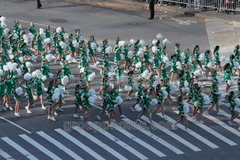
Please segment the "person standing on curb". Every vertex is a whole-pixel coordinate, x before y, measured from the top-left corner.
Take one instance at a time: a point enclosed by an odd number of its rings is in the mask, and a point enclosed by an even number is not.
[[[41,2],[39,1],[41,0],[37,0],[37,5],[36,9],[40,9],[42,6]]]
[[[154,17],[154,8],[155,0],[149,0],[149,7],[151,15],[149,19],[150,20],[152,20]]]

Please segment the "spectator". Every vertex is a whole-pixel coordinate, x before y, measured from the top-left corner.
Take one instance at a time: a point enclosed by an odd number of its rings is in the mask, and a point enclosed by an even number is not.
[[[41,0],[37,0],[37,5],[36,9],[40,9],[42,6],[41,2],[39,1]]]

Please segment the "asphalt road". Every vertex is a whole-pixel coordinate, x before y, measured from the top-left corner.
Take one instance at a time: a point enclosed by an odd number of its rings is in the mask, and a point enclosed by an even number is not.
[[[17,118],[13,115],[14,111],[0,112],[0,116],[18,125],[18,127],[0,118],[0,159],[8,158],[19,159],[75,159],[119,159],[177,159],[181,160],[186,159],[238,159],[240,155],[238,146],[240,143],[238,125],[230,128],[228,121],[230,113],[228,110],[228,104],[221,104],[220,107],[224,115],[222,116],[216,116],[216,111],[212,110],[209,116],[202,117],[204,124],[196,124],[195,120],[189,119],[189,127],[192,131],[188,133],[184,132],[180,127],[174,131],[169,128],[170,122],[178,120],[177,112],[172,112],[168,102],[165,106],[166,109],[165,114],[170,117],[165,119],[153,114],[152,119],[156,122],[162,124],[165,128],[156,128],[145,121],[141,124],[142,128],[131,122],[136,120],[139,113],[135,112],[131,112],[129,108],[135,103],[134,93],[130,102],[125,99],[126,95],[125,91],[120,94],[124,100],[122,106],[124,115],[126,115],[127,119],[121,120],[117,109],[118,114],[115,121],[126,130],[118,129],[114,130],[106,128],[103,122],[109,118],[105,115],[102,115],[102,121],[98,121],[96,117],[100,110],[96,107],[93,107],[91,120],[107,130],[94,129],[81,122],[80,119],[73,118],[73,113],[75,108],[74,101],[74,87],[78,82],[77,78],[69,87],[72,94],[65,96],[64,112],[58,112],[57,121],[54,122],[47,120],[47,111],[41,109],[40,101],[35,102],[36,108],[31,108],[32,114],[27,114],[24,108],[26,105],[26,100],[23,95],[21,99],[20,110],[21,118]],[[202,52],[210,48],[204,20],[191,17],[186,17],[170,13],[160,12],[156,13],[157,18],[152,21],[147,20],[149,13],[143,10],[138,10],[138,8],[126,8],[124,9],[99,6],[98,7],[87,4],[82,4],[58,2],[45,2],[43,9],[35,10],[35,2],[29,1],[8,1],[6,2],[0,2],[0,8],[1,14],[7,18],[6,22],[9,28],[13,29],[13,20],[17,18],[26,30],[29,26],[29,22],[34,22],[37,28],[42,28],[48,24],[52,28],[60,26],[64,27],[67,33],[72,33],[76,28],[80,28],[82,36],[86,38],[93,34],[97,40],[98,44],[102,44],[102,40],[107,38],[111,46],[114,45],[116,36],[120,36],[122,40],[129,42],[130,39],[144,39],[149,45],[159,32],[172,43],[167,45],[167,55],[174,53],[174,43],[178,41],[181,45],[181,49],[190,48],[191,52],[196,44],[200,45]],[[98,91],[100,78],[99,72],[99,68],[91,68],[91,70],[97,73],[97,76],[92,84],[92,88]],[[200,80],[204,86],[203,93],[209,94],[210,82],[202,81],[201,77]],[[71,72],[77,77],[79,72],[76,63],[70,65]],[[60,65],[55,65],[51,61],[50,66],[51,72],[55,74]],[[67,19],[68,23],[53,23],[49,21],[52,19]],[[34,63],[34,69],[40,69],[40,59],[38,59],[38,63]],[[73,130],[72,126],[80,125],[84,129]],[[179,90],[171,95],[173,98],[178,96]],[[45,106],[47,106],[46,93],[44,93],[44,100]],[[95,105],[100,107],[101,101],[97,100]],[[110,57],[110,61],[113,61],[113,53]],[[222,85],[218,88],[223,89],[225,85]],[[184,21],[193,23],[178,23]],[[235,123],[240,123],[239,117]],[[237,90],[237,86],[233,86],[234,90]],[[81,110],[77,114],[82,115]],[[14,102],[10,103],[13,107]],[[98,56],[101,58],[101,52]],[[150,110],[154,109],[153,105]],[[130,127],[133,125],[137,128]],[[210,105],[206,105],[204,109]],[[64,130],[68,132],[61,132]]]

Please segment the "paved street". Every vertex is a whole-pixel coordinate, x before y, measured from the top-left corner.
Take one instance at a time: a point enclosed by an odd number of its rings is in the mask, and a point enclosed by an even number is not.
[[[178,111],[173,112],[167,101],[164,105],[165,109],[166,118],[161,117],[160,110],[152,116],[152,120],[157,123],[150,124],[146,114],[142,118],[143,123],[135,123],[139,112],[131,112],[129,108],[136,102],[135,92],[131,95],[132,101],[126,100],[127,91],[120,92],[120,95],[124,100],[122,104],[123,113],[127,118],[121,119],[117,107],[116,129],[108,128],[106,124],[108,117],[103,113],[102,120],[98,121],[96,117],[100,110],[101,100],[97,100],[95,104],[92,108],[91,124],[89,125],[77,118],[73,118],[75,104],[74,87],[78,83],[79,71],[77,63],[70,63],[71,72],[76,76],[69,87],[70,95],[66,94],[64,99],[67,103],[63,105],[64,112],[57,111],[56,122],[47,120],[47,110],[42,110],[40,101],[35,102],[36,108],[31,108],[32,114],[27,114],[24,108],[27,104],[25,96],[21,96],[20,113],[22,118],[16,118],[13,111],[0,112],[0,159],[70,159],[122,159],[164,159],[168,160],[179,159],[177,160],[194,159],[198,160],[207,159],[239,159],[240,132],[237,130],[240,123],[240,116],[234,122],[236,125],[232,127],[228,125],[228,121],[231,114],[228,110],[229,103],[226,100],[220,104],[220,111],[224,116],[217,116],[215,109],[211,110],[208,116],[204,115],[202,119],[204,124],[196,123],[195,119],[191,119],[191,113],[188,114],[188,126],[191,132],[184,132],[184,123],[179,124],[177,130],[172,130],[170,125],[178,120]],[[163,39],[167,38],[171,43],[167,45],[167,52],[169,57],[174,51],[174,44],[178,41],[181,45],[181,52],[186,48],[190,48],[190,55],[192,55],[193,47],[198,44],[200,47],[200,53],[213,48],[213,45],[220,43],[219,38],[214,37],[213,32],[218,25],[215,24],[226,24],[223,22],[206,20],[167,12],[157,12],[155,17],[161,17],[149,22],[149,12],[133,7],[122,9],[118,6],[113,8],[101,6],[96,7],[89,4],[82,4],[61,2],[43,1],[43,9],[35,10],[35,1],[13,1],[9,0],[0,2],[0,15],[5,16],[7,25],[9,29],[13,29],[14,19],[19,19],[25,30],[28,31],[29,23],[34,22],[37,29],[42,28],[46,25],[51,25],[51,31],[59,26],[64,27],[66,33],[74,33],[75,29],[80,28],[82,36],[87,40],[87,36],[94,35],[99,45],[102,45],[102,41],[107,38],[109,45],[114,46],[116,37],[119,36],[124,41],[129,42],[131,38],[138,39],[144,39],[147,44],[152,44],[152,40],[156,39],[156,35],[161,32]],[[100,76],[99,71],[102,65],[102,60],[100,60],[100,66],[91,68],[97,75],[91,84],[91,88],[98,93],[100,85]],[[235,37],[230,46],[239,44],[239,24],[234,24],[235,28],[231,28],[231,32]],[[206,81],[200,76],[200,82],[204,87],[202,92],[208,95],[210,91],[211,81]],[[56,70],[61,69],[59,64],[55,65],[50,61],[50,70],[56,78]],[[174,106],[177,107],[176,100],[180,92],[178,90],[170,95],[174,102]],[[53,23],[49,21],[53,19],[65,19],[69,22],[63,23]],[[34,63],[34,69],[40,69],[40,58],[38,58],[37,63]],[[235,85],[229,89],[236,91],[238,88],[236,82],[237,76],[235,76]],[[113,60],[114,54],[111,54],[109,60],[111,65],[115,67]],[[226,51],[229,55],[234,48],[229,48],[229,50],[223,49],[222,56]],[[224,90],[226,84],[223,83],[219,86],[219,90]],[[43,94],[45,107],[47,107],[46,93]],[[229,31],[223,34],[222,39],[227,38]],[[98,58],[102,59],[102,53],[98,53]],[[12,96],[11,105],[15,105],[14,101]],[[204,105],[205,110],[211,105]],[[151,105],[150,110],[152,111],[155,107]],[[80,110],[77,115],[83,115]],[[135,80],[138,74],[134,74]],[[223,76],[219,76],[223,80]],[[239,107],[236,111],[240,111]]]

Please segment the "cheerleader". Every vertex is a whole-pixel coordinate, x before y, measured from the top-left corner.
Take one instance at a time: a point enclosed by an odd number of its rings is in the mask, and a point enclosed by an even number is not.
[[[46,39],[49,38],[50,39],[51,38],[50,33],[50,27],[48,24],[46,27],[45,25],[45,30],[44,31],[46,35],[45,39],[46,37]],[[51,43],[49,43],[45,45],[48,45],[48,50],[50,53],[51,49]]]
[[[40,77],[39,79],[36,75],[32,80],[35,84],[35,92],[33,93],[36,95],[32,98],[34,98],[34,102],[38,100],[39,98],[40,100],[40,102],[42,106],[43,111],[44,110],[48,109],[44,106],[43,97],[43,89],[45,89],[43,86],[44,86],[44,82]],[[32,70],[30,69],[32,68],[28,68],[28,71]],[[31,73],[30,71],[29,73]],[[44,90],[46,91],[48,90]]]
[[[70,77],[71,73],[68,63],[68,60],[65,60],[65,61],[62,68],[63,72],[63,76],[65,76]],[[71,83],[70,79],[68,83],[68,84],[67,83],[64,87],[64,91],[66,94],[70,94],[71,93],[67,91],[67,88],[70,83]]]
[[[194,48],[193,53],[194,57],[196,57],[196,63],[199,65],[202,72],[203,73],[202,65],[200,59],[199,61],[200,56],[199,58],[200,54],[200,51],[199,53],[200,48],[197,44]]]
[[[92,109],[90,103],[89,105],[89,100],[88,100],[91,95],[89,91],[89,90],[88,86],[85,86],[83,93],[83,103],[86,110],[86,111],[83,116],[83,117],[87,116],[88,122],[89,123],[90,122],[90,118]]]
[[[196,61],[196,57],[193,57],[191,63],[191,77],[193,78],[194,75],[196,70],[196,66],[197,62]]]
[[[137,53],[137,49],[135,48],[134,47],[133,54],[133,60],[132,67],[132,71],[134,71],[136,67],[136,64],[139,62],[141,62],[141,60]]]
[[[229,122],[228,120],[228,122],[230,126],[234,126],[233,120],[237,117],[237,114],[235,110],[236,103],[235,102],[234,95],[234,91],[231,91],[229,94],[228,100],[230,104],[229,109],[230,113],[231,111],[231,117]]]
[[[21,52],[22,51],[20,54],[20,58],[21,57],[27,56],[28,58],[32,56],[32,55],[29,51],[27,47],[27,44],[25,43],[24,42],[21,48]],[[36,62],[36,60],[33,61]]]
[[[219,71],[221,75],[221,63],[219,59],[219,51],[220,47],[218,46],[217,45],[214,49],[213,53],[214,57],[214,61],[215,65],[214,69],[218,68],[216,67],[219,66]]]
[[[159,68],[159,65],[161,69],[161,67],[159,63],[160,61],[159,56],[157,51],[156,55],[154,52],[155,55],[153,61],[153,68],[156,73],[157,71],[158,77],[161,77],[161,72]],[[161,64],[162,66],[163,61]]]
[[[85,66],[88,62],[88,59],[86,51],[82,51],[81,56],[81,61],[79,63],[80,67],[85,68]]]
[[[116,77],[119,84],[119,91],[121,92],[124,90],[121,89],[121,85],[122,79],[121,81],[122,77],[121,68],[121,63],[119,60],[117,63],[117,67],[115,69],[117,72]]]
[[[188,96],[188,98],[186,102],[186,103],[190,102],[191,99],[192,101],[193,95],[194,82],[194,78],[190,78],[189,88],[189,92],[187,98]]]
[[[231,74],[230,63],[227,63],[224,67],[224,80],[226,85],[225,90],[225,95],[228,95],[228,90],[231,86],[231,84],[227,83],[230,81],[231,83],[231,77],[230,76]]]
[[[181,53],[180,48],[180,43],[175,43],[175,49],[176,57],[176,61],[179,61],[181,64],[181,58],[180,51]]]
[[[230,70],[232,71],[232,75],[235,75],[236,71],[238,76],[239,73],[237,72],[239,67],[239,66],[238,64],[235,68],[235,63],[238,63],[239,64],[236,60],[234,55],[232,55],[234,54],[230,55],[230,63],[229,61],[230,65]],[[238,69],[235,69],[236,68]]]
[[[97,62],[95,55],[94,49],[92,47],[92,43],[94,43],[93,39],[92,38],[94,37],[90,36],[89,36],[87,44],[87,48],[89,49],[89,57],[92,58],[94,65],[94,66],[98,66],[97,65],[96,61]]]
[[[209,73],[211,68],[208,67],[208,63],[210,62],[209,58],[210,50],[206,50],[205,53],[205,60],[204,65],[206,69],[206,75],[205,73],[206,79],[206,80],[210,80],[208,77]]]
[[[144,65],[146,66],[147,63],[149,67],[150,72],[151,70],[152,72],[151,63],[149,59],[151,59],[150,55],[149,57],[149,45],[145,45],[143,50],[144,50],[143,60],[142,60]]]
[[[152,122],[150,113],[149,109],[149,105],[152,100],[150,98],[148,94],[148,90],[146,89],[145,88],[143,92],[144,92],[143,98],[140,104],[141,107],[142,105],[142,111],[138,117],[136,121],[140,123],[142,122],[140,119],[142,115],[146,112],[147,112],[149,120],[151,121],[149,122]]]
[[[7,54],[7,50],[10,49],[7,42],[6,43],[6,39],[5,36],[2,36],[1,39],[1,46],[3,49],[3,53],[6,54]]]
[[[137,40],[136,40],[134,44],[134,48],[136,48],[138,52],[139,48],[143,45],[138,43],[141,41]]]
[[[104,41],[103,39],[102,52],[103,60],[105,58],[106,50],[106,49],[108,46],[108,40],[106,38]]]
[[[100,117],[106,110],[109,106],[110,104],[111,106],[111,98],[109,94],[109,86],[105,86],[105,88],[103,90],[103,103],[101,105],[102,109],[97,116],[97,119],[100,120],[101,120],[101,117]],[[106,115],[110,116],[109,115],[109,114],[106,113]]]
[[[199,86],[197,82],[194,82],[194,84],[192,90],[192,102],[194,109],[193,107],[192,116],[193,120],[195,117],[196,119],[195,114],[197,110],[197,107],[195,102],[199,101],[198,100],[198,90]]]
[[[14,94],[15,104],[15,111],[14,115],[18,117],[19,119],[20,117],[19,111],[20,103],[20,95],[21,94],[17,93],[17,88],[21,87],[20,86],[19,82],[18,81],[17,77],[14,76],[12,79],[12,86],[13,84],[12,93]]]
[[[208,115],[209,111],[215,106],[213,105],[216,105],[217,115],[221,115],[223,114],[219,112],[219,109],[218,98],[220,95],[218,92],[217,83],[214,83],[212,89],[211,87],[210,95],[211,105],[207,110],[206,112],[205,110],[205,114]]]
[[[3,104],[2,108],[5,112],[7,109],[5,107],[6,102],[5,93],[4,86],[5,88],[5,81],[3,75],[0,75],[0,98],[4,99],[3,100]],[[0,110],[1,112],[1,108]]]
[[[130,108],[131,111],[134,112],[135,112],[135,106],[140,103],[140,102],[142,99],[143,92],[142,94],[142,92],[145,87],[146,90],[147,88],[145,81],[144,82],[144,87],[142,85],[143,81],[144,80],[140,79],[139,78],[138,83],[136,95],[137,100],[135,104],[131,107]]]
[[[98,45],[95,39],[94,35],[90,36],[93,38],[91,38],[93,43],[94,42],[96,44],[96,48],[94,50],[94,58],[97,65],[100,63],[97,61],[96,49],[98,46]]]
[[[187,132],[191,131],[187,128],[188,121],[186,116],[184,112],[183,105],[184,107],[183,96],[179,96],[178,100],[177,101],[178,108],[179,112],[178,116],[181,118],[174,124],[172,126],[173,129],[176,129],[176,125],[184,120],[185,127],[185,131]]]
[[[115,52],[114,61],[116,64],[117,65],[119,64],[117,63],[121,61],[121,50],[122,46],[116,46],[114,52]]]
[[[46,80],[43,82],[45,82],[44,85],[46,89],[47,83],[48,81],[49,83],[49,72],[50,74],[49,64],[45,58],[44,58],[42,62],[41,73],[44,75],[42,76],[46,76]]]
[[[34,50],[34,41],[36,37],[36,33],[37,33],[35,29],[34,23],[32,22],[30,22],[30,27],[28,28],[29,32],[33,34],[34,36],[33,41],[32,39],[30,46],[32,47],[30,48],[33,52]]]
[[[106,68],[108,71],[110,67],[111,69],[111,65],[110,65],[108,60],[109,54],[107,53],[106,52],[103,60],[103,67],[107,67]]]
[[[31,93],[33,93],[32,90],[32,81],[31,83],[30,79],[25,79],[26,81],[25,86],[26,84],[26,93],[25,93],[28,104],[25,108],[27,111],[27,113],[31,114],[32,112],[30,110],[30,106],[34,104],[33,94]]]
[[[132,89],[128,91],[127,98],[125,99],[131,100],[130,94],[131,95],[133,93],[133,71],[129,71],[128,74],[128,80],[126,86],[131,87]]]
[[[159,83],[156,88],[157,102],[158,100],[158,102],[155,109],[152,111],[151,115],[151,117],[153,113],[154,114],[161,106],[162,117],[164,118],[165,117],[164,114],[164,108],[163,103],[162,105],[164,95],[162,89],[161,91],[161,86]]]
[[[122,39],[119,37],[117,37],[116,40],[114,47],[114,50],[116,50],[117,45],[118,47],[119,41]]]
[[[14,19],[14,23],[15,31],[17,31],[19,26],[19,20],[18,19]]]
[[[85,107],[83,105],[82,98],[83,92],[81,84],[77,84],[75,87],[75,98],[76,96],[75,101],[75,105],[76,105],[73,117],[78,118],[79,116],[77,115],[77,111],[79,107],[80,106],[83,112],[84,115],[85,111]],[[84,117],[82,116],[80,116],[81,120],[84,121]]]
[[[166,81],[168,77],[167,72],[166,63],[164,62],[162,62],[160,66],[161,70],[161,74],[160,79],[163,81],[161,82],[165,82]]]
[[[185,88],[184,83],[185,79],[184,81],[184,71],[180,71],[179,78],[180,76],[179,83],[180,81],[179,85],[180,95],[183,96],[187,93],[183,93],[182,89]]]
[[[9,75],[7,73],[5,81],[5,87],[6,85],[5,91],[6,103],[5,104],[6,108],[9,108],[12,112],[13,108],[11,106],[10,102],[10,98],[12,90],[12,86],[13,87],[11,83],[11,79]]]
[[[56,46],[56,50],[58,57],[55,59],[54,64],[56,64],[56,61],[59,60],[61,61],[62,53],[63,55],[63,50],[60,44],[61,40],[61,36],[59,36],[61,35],[57,36]]]
[[[239,51],[239,45],[236,45],[233,51],[235,58],[235,62],[239,62],[238,63],[240,62],[239,55],[240,54]],[[237,74],[239,74],[239,67],[237,70]],[[235,69],[235,71],[236,71],[236,70]]]
[[[49,85],[47,93],[48,105],[49,103],[48,115],[47,119],[54,121],[56,121],[55,117],[54,119],[55,107],[55,102],[53,101],[53,97],[55,88],[54,86],[54,82],[52,79],[49,83]]]
[[[156,96],[156,94],[154,86],[153,87],[155,80],[155,71],[152,71],[149,78],[149,88],[148,86],[149,91],[149,95],[151,95],[152,92],[155,98]]]
[[[36,37],[36,41],[37,47],[35,51],[35,55],[36,57],[39,55],[39,51],[41,53],[41,57],[42,57],[43,49],[42,43],[43,39],[41,38],[40,31],[38,31]]]
[[[201,95],[202,90],[201,87],[198,87],[197,92],[198,90],[198,97],[196,107],[198,108],[194,111],[196,112],[192,115],[196,118],[196,121],[200,123],[204,123],[201,119],[203,112],[203,104],[204,100],[202,94]],[[199,112],[196,116],[196,114],[199,109],[200,110],[200,114]]]
[[[101,94],[106,84],[110,82],[108,82],[108,77],[107,68],[105,67],[103,67],[100,73],[102,75],[101,82],[101,86],[99,92],[98,98],[101,100],[102,99]]]
[[[52,32],[53,44],[52,43],[53,47],[52,54],[54,57],[55,59],[56,57],[54,55],[56,51],[56,45],[58,34],[56,31],[56,30],[55,28]]]
[[[173,78],[176,73],[177,76],[177,80],[178,78],[178,73],[179,75],[176,63],[177,61],[176,60],[177,56],[175,53],[173,56],[172,54],[171,60],[172,58],[171,66],[171,70],[170,68],[171,74],[171,83],[173,80]]]
[[[73,59],[72,62],[77,62],[75,58],[75,52],[76,50],[73,44],[73,34],[69,34],[69,49],[70,55],[71,55]]]
[[[15,52],[18,52],[17,40],[15,39],[12,40],[11,49],[11,53],[13,56]]]
[[[190,52],[189,48],[188,48],[184,50],[184,54],[183,59],[182,66],[185,66],[185,68],[189,68],[188,64],[189,62],[189,52]]]
[[[54,87],[59,89],[60,91],[59,99],[57,101],[55,105],[55,108],[58,103],[59,105],[59,109],[57,109],[61,112],[65,111],[61,108],[62,106],[62,102],[66,103],[63,101],[64,94],[63,96],[63,87],[60,82],[60,78],[58,78],[55,80],[55,84]]]
[[[128,52],[129,52],[128,48],[132,46],[133,44],[128,45],[126,42],[123,49],[124,61],[125,61],[124,68],[124,72],[127,73],[129,72],[129,69],[131,65],[131,58],[128,57]]]
[[[90,69],[89,68],[89,63],[86,63],[85,65],[84,72],[84,76],[85,76],[88,88],[90,88],[90,82],[88,78],[88,77],[91,73]]]
[[[162,103],[163,107],[164,105],[164,104],[166,100],[167,98],[168,99],[170,105],[173,111],[177,109],[178,108],[173,107],[171,95],[170,97],[170,91],[171,91],[169,82],[169,78],[167,78],[165,82],[162,80],[161,79],[161,83],[164,83],[164,86],[167,88],[165,90],[168,94],[166,99],[164,99]]]
[[[110,95],[111,99],[115,102],[117,98],[119,95],[119,90],[117,84],[114,84],[114,86],[112,90],[110,91]],[[126,118],[126,116],[122,114],[122,109],[120,104],[117,104],[118,102],[115,104],[118,106],[120,114],[120,118]]]

